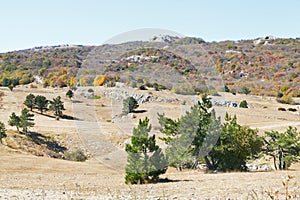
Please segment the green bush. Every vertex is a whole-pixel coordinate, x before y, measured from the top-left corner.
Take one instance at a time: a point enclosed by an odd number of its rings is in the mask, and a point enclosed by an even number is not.
[[[277,100],[277,102],[285,104],[292,104],[293,102],[292,98],[290,96],[284,95],[280,98],[275,99]]]
[[[185,85],[174,85],[172,89],[173,92],[177,94],[188,95],[195,95],[196,93],[196,91],[191,87],[193,86]]]
[[[155,91],[159,91],[159,86],[156,82],[155,84],[154,82],[153,87]]]
[[[242,93],[248,95],[251,91],[248,87],[244,86],[241,88]]]
[[[230,92],[234,95],[236,95],[236,90],[235,89],[231,89]]]
[[[132,113],[135,109],[139,107],[139,105],[136,99],[132,97],[129,97],[123,100],[123,114],[125,114]]]
[[[137,83],[135,81],[131,81],[129,84],[130,87],[135,88],[137,87]]]
[[[248,104],[246,100],[242,100],[244,101],[241,101],[239,107],[242,108],[248,108]]]
[[[230,90],[228,86],[226,84],[224,87],[224,92],[230,92]]]
[[[284,93],[291,88],[289,87],[291,86],[285,85],[281,87],[280,90],[283,94]]]
[[[288,111],[295,112],[298,110],[294,108],[288,108]]]
[[[221,96],[216,90],[212,90],[211,92],[210,90],[210,94],[213,96]]]
[[[277,98],[281,98],[283,95],[283,93],[279,91],[277,94]]]
[[[281,107],[280,108],[279,106],[278,111],[286,111],[286,109]]]
[[[100,96],[96,95],[93,96],[89,97],[89,99],[94,99],[94,100],[102,98]]]
[[[140,85],[142,86],[139,86],[139,90],[147,90],[147,89],[144,85]]]
[[[88,159],[87,158],[87,157],[82,150],[78,149],[74,151],[72,151],[65,153],[65,159],[68,160],[73,161],[82,162]]]

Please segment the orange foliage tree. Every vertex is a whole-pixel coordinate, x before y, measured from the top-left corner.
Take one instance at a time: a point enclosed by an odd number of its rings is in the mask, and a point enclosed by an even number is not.
[[[106,75],[102,75],[100,76],[96,76],[93,83],[95,87],[96,86],[101,86],[105,83],[106,79]]]

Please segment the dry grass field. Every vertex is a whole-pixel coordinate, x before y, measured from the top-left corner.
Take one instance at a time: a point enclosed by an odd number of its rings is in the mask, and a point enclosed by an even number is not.
[[[4,139],[4,145],[0,145],[0,199],[271,199],[272,194],[283,200],[288,192],[294,199],[300,199],[300,165],[293,165],[289,171],[251,172],[243,173],[218,173],[208,174],[198,170],[186,170],[179,172],[170,167],[162,178],[168,178],[168,181],[154,184],[142,185],[124,185],[124,167],[126,163],[126,154],[124,150],[124,144],[129,141],[132,128],[137,125],[138,119],[148,116],[153,126],[153,132],[158,134],[157,112],[164,112],[168,117],[176,118],[186,111],[198,97],[175,95],[169,92],[137,91],[145,95],[149,94],[163,98],[176,98],[185,101],[185,105],[179,102],[163,103],[156,102],[141,104],[139,109],[147,112],[135,113],[135,118],[117,119],[113,116],[121,114],[122,103],[105,97],[105,91],[115,89],[100,87],[93,88],[95,94],[100,96],[100,99],[92,100],[86,99],[81,95],[87,88],[77,90],[73,102],[65,97],[66,89],[57,89],[31,88],[23,86],[15,88],[13,93],[6,88],[0,88],[4,95],[0,103],[0,121],[4,122],[8,131],[8,138]],[[33,155],[16,144],[13,149],[7,146],[16,132],[15,128],[7,125],[9,115],[13,112],[19,113],[24,106],[23,101],[28,93],[45,95],[49,100],[60,95],[65,103],[65,115],[77,117],[75,120],[65,119],[56,120],[48,116],[35,113],[35,126],[29,130],[57,138],[70,148],[82,148],[90,155],[86,162],[75,162]],[[222,93],[220,98],[232,101],[239,102],[244,99],[248,101],[250,108],[216,107],[217,113],[222,117],[225,112],[237,115],[239,123],[259,129],[261,134],[268,130],[284,130],[289,126],[300,127],[300,113],[278,111],[279,106],[288,108],[296,106],[278,104],[274,98],[230,94]],[[292,176],[288,187],[284,187],[283,182],[288,176]],[[259,162],[269,162],[265,160]]]

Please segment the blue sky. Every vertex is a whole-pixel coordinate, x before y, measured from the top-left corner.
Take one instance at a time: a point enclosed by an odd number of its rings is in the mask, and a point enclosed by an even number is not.
[[[142,28],[156,28],[172,30],[185,35],[201,37],[207,41],[234,40],[253,38],[269,35],[273,35],[279,37],[300,37],[300,28],[299,24],[300,20],[300,1],[296,0],[288,0],[284,1],[274,0],[253,0],[249,1],[237,0],[166,0],[153,0],[149,1],[135,0],[43,0],[15,0],[5,1],[0,0],[0,17],[1,21],[0,26],[0,52],[28,48],[36,46],[63,44],[83,44],[96,45],[101,44],[114,36],[124,32]]]

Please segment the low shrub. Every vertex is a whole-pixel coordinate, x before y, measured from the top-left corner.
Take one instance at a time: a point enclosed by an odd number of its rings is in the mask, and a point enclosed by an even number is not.
[[[142,86],[139,86],[139,90],[147,90],[147,89],[144,85],[140,85]]]
[[[288,111],[295,112],[298,110],[294,108],[288,108]]]
[[[280,108],[279,106],[278,111],[286,111],[286,109],[281,107]]]
[[[236,95],[236,90],[235,89],[231,89],[231,91],[230,92],[234,95]]]
[[[196,92],[191,86],[187,85],[174,85],[172,89],[173,92],[177,94],[188,95],[195,95],[196,93]]]
[[[275,99],[277,100],[277,102],[284,104],[293,104],[294,103],[291,97],[286,95],[284,95],[280,98]]]
[[[94,100],[99,99],[101,98],[101,97],[97,95],[95,95],[88,98],[91,99],[96,99]]]
[[[68,160],[73,161],[82,162],[87,160],[87,157],[82,150],[78,149],[74,151],[72,151],[65,153],[65,159]]]
[[[37,86],[32,84],[31,83],[30,88],[35,89],[37,88]]]
[[[244,100],[240,102],[239,107],[242,108],[248,108],[248,104],[246,100]]]
[[[215,96],[222,96],[215,90],[209,92],[212,94],[210,95]]]

